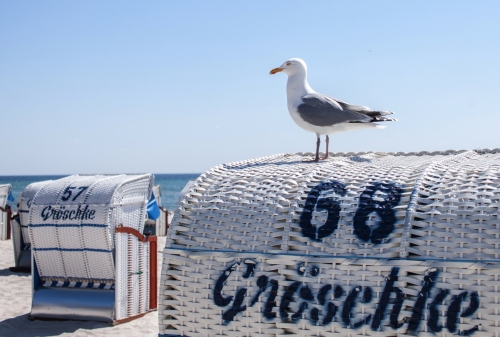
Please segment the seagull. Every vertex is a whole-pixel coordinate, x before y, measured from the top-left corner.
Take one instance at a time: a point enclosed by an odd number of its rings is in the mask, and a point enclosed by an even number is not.
[[[307,68],[306,64],[302,59],[296,58],[291,58],[283,63],[280,67],[275,68],[270,71],[271,75],[282,72],[288,75],[287,88],[287,102],[289,113],[296,124],[304,130],[315,133],[317,137],[315,158],[310,162],[317,162],[328,158],[329,135],[334,133],[367,128],[386,128],[375,122],[396,121],[396,119],[386,118],[385,116],[394,114],[390,111],[374,111],[369,108],[364,106],[352,105],[337,99],[315,92],[309,85],[307,81]],[[324,157],[319,158],[320,136],[326,134],[326,152]]]

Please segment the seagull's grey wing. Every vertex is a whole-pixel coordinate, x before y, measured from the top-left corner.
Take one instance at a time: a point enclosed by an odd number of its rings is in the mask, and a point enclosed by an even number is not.
[[[302,102],[297,109],[301,118],[308,123],[318,126],[329,126],[346,122],[370,122],[372,118],[362,113],[345,109],[334,99],[324,95],[316,93],[306,95],[302,98]]]
[[[391,115],[394,113],[390,111],[374,111],[369,108],[365,106],[353,105],[342,101],[337,99],[333,99],[345,110],[353,111],[359,113],[364,114],[371,117],[378,117],[382,116]]]

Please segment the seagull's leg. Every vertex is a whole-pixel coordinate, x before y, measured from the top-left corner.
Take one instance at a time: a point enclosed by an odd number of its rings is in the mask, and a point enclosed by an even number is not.
[[[317,144],[316,151],[315,160],[313,161],[318,162],[319,160],[319,154],[320,142],[320,138],[318,134],[317,139],[316,146]]]
[[[326,136],[326,140],[325,138],[326,146],[326,152],[325,156],[320,159],[323,160],[324,160],[328,158],[329,152],[329,138],[327,134]]]
[[[319,162],[319,153],[320,143],[320,139],[319,135],[317,135],[316,150],[316,152],[315,159],[311,160],[305,160],[302,162]]]

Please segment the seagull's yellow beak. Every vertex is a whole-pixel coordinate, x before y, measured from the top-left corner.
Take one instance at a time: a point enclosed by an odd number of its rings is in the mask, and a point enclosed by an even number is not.
[[[276,68],[275,68],[270,71],[271,76],[272,75],[282,71],[284,69],[282,68],[278,68],[280,67]]]

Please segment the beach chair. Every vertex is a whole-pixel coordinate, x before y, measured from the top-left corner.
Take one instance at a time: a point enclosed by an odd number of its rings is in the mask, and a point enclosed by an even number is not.
[[[332,153],[329,159],[316,163],[302,162],[311,157],[311,153],[278,155],[220,165],[204,173],[185,191],[168,232],[164,250],[158,313],[159,336],[309,337],[366,336],[500,336],[500,149],[491,150],[396,153]]]
[[[30,319],[47,318],[86,320],[120,323],[139,317],[156,308],[157,295],[156,290],[156,237],[143,235],[147,203],[151,195],[154,177],[150,174],[137,175],[74,175],[44,184],[33,197],[29,211],[29,227],[32,255],[33,298]]]
[[[4,212],[0,211],[0,240],[6,240],[10,238],[10,229],[8,225],[10,221],[9,221],[7,212]],[[0,185],[0,207],[5,208],[5,205],[6,206],[11,189],[11,185],[9,184],[2,184],[4,185]]]

